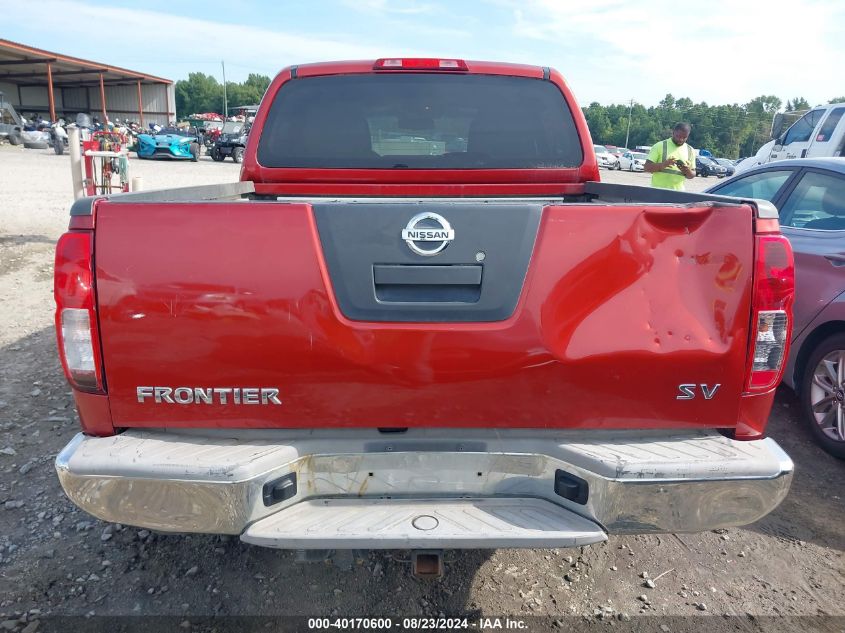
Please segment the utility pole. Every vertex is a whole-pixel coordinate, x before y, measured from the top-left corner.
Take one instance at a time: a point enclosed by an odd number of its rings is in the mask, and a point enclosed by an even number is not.
[[[628,146],[631,120],[632,110],[634,100],[632,99],[630,100],[629,109],[628,121],[627,125],[626,138],[624,146],[627,150],[629,148]]]
[[[223,85],[224,107],[224,121],[228,119],[227,93],[226,83],[225,68],[225,62],[221,60],[222,69],[223,73]]]

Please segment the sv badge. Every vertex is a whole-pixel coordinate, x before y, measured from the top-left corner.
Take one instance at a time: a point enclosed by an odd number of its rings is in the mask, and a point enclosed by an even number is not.
[[[717,384],[711,387],[706,384],[702,384],[698,385],[694,384],[682,384],[678,386],[679,393],[675,398],[679,400],[690,400],[695,398],[697,389],[700,387],[702,394],[706,400],[712,399],[721,385]]]

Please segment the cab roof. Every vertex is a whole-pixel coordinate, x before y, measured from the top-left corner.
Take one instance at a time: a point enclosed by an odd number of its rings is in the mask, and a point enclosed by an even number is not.
[[[549,69],[544,67],[500,62],[465,60],[455,60],[465,64],[466,70],[411,67],[377,68],[376,63],[383,60],[366,60],[331,61],[305,64],[291,67],[282,71],[282,73],[294,69],[297,77],[303,77],[338,74],[384,73],[407,72],[446,73],[463,74],[488,74],[540,78],[547,78],[549,74]],[[419,60],[419,58],[381,58],[395,60]],[[436,61],[441,58],[426,58],[430,61]],[[455,58],[442,58],[451,60]]]

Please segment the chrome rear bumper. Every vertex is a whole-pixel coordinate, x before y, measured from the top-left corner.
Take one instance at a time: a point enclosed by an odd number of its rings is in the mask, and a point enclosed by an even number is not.
[[[412,429],[400,435],[385,435],[373,430],[334,430],[166,431],[133,430],[107,439],[77,435],[57,457],[56,468],[63,488],[76,505],[101,519],[165,531],[243,534],[244,540],[264,545],[301,548],[392,547],[407,541],[408,531],[374,534],[385,525],[413,520],[408,508],[423,504],[433,516],[444,517],[451,530],[413,531],[415,547],[522,547],[565,546],[571,537],[594,542],[607,533],[638,533],[699,531],[748,524],[771,512],[787,495],[793,471],[792,461],[772,439],[739,443],[714,432],[599,432],[528,430]],[[486,510],[499,499],[510,500],[506,514],[528,532],[502,536],[503,527],[475,531],[478,539],[455,533],[458,513],[481,522],[485,512],[501,519],[502,512]],[[264,486],[292,473],[296,474],[296,495],[266,506]],[[586,490],[586,499],[556,494],[555,479],[560,473]],[[312,529],[340,506],[346,514],[320,538]],[[380,522],[361,520],[378,505],[382,511]],[[559,516],[560,534],[548,530],[548,516]],[[298,521],[308,533],[287,529]],[[583,519],[594,527],[585,531]],[[524,518],[534,515],[536,524]]]

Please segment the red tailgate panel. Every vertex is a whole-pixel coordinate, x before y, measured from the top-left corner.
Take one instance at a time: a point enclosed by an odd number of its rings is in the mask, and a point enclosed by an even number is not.
[[[341,315],[334,301],[310,206],[270,202],[133,204],[106,202],[97,206],[96,275],[104,364],[114,426],[183,427],[517,427],[604,428],[735,427],[745,369],[751,293],[752,219],[749,207],[719,207],[681,210],[671,207],[565,205],[545,208],[523,291],[513,317],[497,323],[401,324],[351,322]],[[283,405],[162,404],[135,396],[138,386],[278,388]],[[677,400],[679,383],[721,385],[712,399]]]

